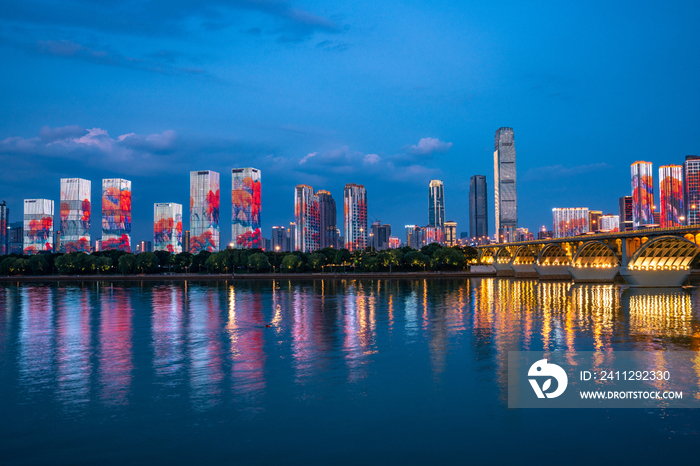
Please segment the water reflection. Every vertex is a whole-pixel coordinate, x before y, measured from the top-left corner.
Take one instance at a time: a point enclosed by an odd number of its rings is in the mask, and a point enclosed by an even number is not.
[[[80,404],[87,403],[90,398],[90,378],[92,373],[91,354],[91,310],[90,293],[87,287],[83,288],[72,287],[58,290],[57,346],[57,396],[66,405]]]
[[[21,288],[20,294],[21,308],[21,320],[19,336],[19,382],[24,388],[25,394],[31,395],[53,384],[54,356],[54,340],[55,326],[53,320],[54,315],[53,288],[46,286],[39,286],[29,285]]]
[[[133,368],[132,357],[132,324],[133,310],[131,304],[131,291],[125,288],[113,287],[106,287],[100,293],[99,359],[99,374],[100,398],[106,405],[122,405],[128,403]]]
[[[189,318],[188,333],[188,349],[191,396],[195,409],[207,409],[219,403],[224,375],[222,364],[222,351],[221,330],[223,326],[217,287],[194,286],[189,289],[187,298]]]
[[[184,315],[182,291],[178,286],[161,285],[153,287],[152,294],[152,329],[153,351],[153,365],[156,375],[162,377],[165,385],[171,385],[179,381],[184,361]]]

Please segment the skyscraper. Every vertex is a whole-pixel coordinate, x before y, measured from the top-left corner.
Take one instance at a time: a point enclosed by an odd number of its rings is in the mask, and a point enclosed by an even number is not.
[[[0,205],[0,255],[5,255],[10,253],[9,250],[9,207],[7,207],[6,202],[2,201]]]
[[[495,136],[494,169],[494,178],[496,234],[498,242],[513,242],[518,220],[517,197],[516,156],[514,145],[514,134],[512,128],[502,127],[497,130]]]
[[[53,221],[54,209],[54,201],[45,199],[28,199],[24,201],[24,222],[23,229],[24,233],[23,250],[24,254],[35,254],[41,251],[53,251],[53,241],[54,225]]]
[[[654,223],[653,177],[653,168],[651,162],[638,161],[631,164],[633,216],[633,225],[635,229]]]
[[[110,250],[114,249],[131,252],[131,181],[122,179],[102,179],[102,233],[101,250]]]
[[[620,231],[620,223],[619,219],[620,219],[619,215],[607,214],[609,215],[603,215],[600,219],[600,226],[599,230],[610,232],[616,232]]]
[[[319,221],[318,198],[314,197],[313,187],[306,185],[297,185],[295,189],[295,217],[296,223],[295,246],[294,250],[305,252],[312,252],[320,249]]]
[[[688,155],[685,157],[684,170],[685,193],[686,223],[688,225],[700,225],[700,156],[696,155]]]
[[[370,231],[370,246],[376,250],[383,250],[389,248],[389,239],[391,236],[391,226],[388,224],[381,224],[381,221],[376,221],[372,223]]]
[[[177,203],[154,203],[154,239],[153,243],[156,251],[168,251],[175,254],[183,253],[182,205]]]
[[[235,248],[257,249],[262,248],[261,233],[261,173],[259,169],[249,168],[232,168],[232,242]]]
[[[444,244],[447,246],[455,246],[457,243],[457,223],[453,221],[447,221],[444,225]]]
[[[679,165],[668,165],[659,167],[660,199],[660,224],[661,228],[677,227],[685,224],[684,194],[683,183],[683,167]]]
[[[632,196],[624,196],[619,199],[619,227],[620,231],[629,231],[633,230],[633,207]]]
[[[444,226],[445,218],[444,191],[444,186],[442,180],[431,180],[429,184],[429,226],[441,228]]]
[[[282,252],[288,250],[286,243],[286,228],[283,226],[272,226],[271,243],[271,251],[276,252]]]
[[[589,219],[588,208],[553,208],[553,226],[554,238],[560,238],[574,236],[590,231],[588,223]]]
[[[345,184],[344,193],[344,228],[345,248],[351,251],[356,250],[364,250],[367,245],[367,195],[364,186],[353,183]]]
[[[290,222],[289,226],[286,232],[286,241],[287,251],[296,251],[296,222]]]
[[[337,210],[335,201],[330,192],[323,190],[319,190],[316,195],[318,205],[319,215],[320,248],[333,247],[334,249],[337,245]]]
[[[472,238],[482,238],[488,236],[488,223],[487,200],[487,190],[486,177],[483,175],[475,175],[470,178],[469,205],[470,227],[470,234]]]
[[[60,251],[69,253],[74,252],[84,252],[89,253],[91,241],[90,235],[91,217],[91,181],[78,178],[61,178],[60,183],[61,190],[60,195],[60,223],[61,238]]]
[[[419,226],[413,225],[405,225],[406,239],[406,243],[410,248],[418,250],[421,248],[423,240],[422,239],[422,230]]]
[[[220,200],[220,173],[209,170],[190,172],[190,229],[191,233],[189,251],[194,254],[204,251],[214,252],[219,250],[220,240],[219,212]]]

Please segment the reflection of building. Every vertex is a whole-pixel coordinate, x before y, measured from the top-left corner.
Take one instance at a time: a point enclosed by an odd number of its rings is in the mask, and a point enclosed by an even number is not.
[[[220,200],[220,173],[209,170],[190,171],[190,228],[191,234],[189,248],[189,252],[196,254],[202,251],[214,252],[219,250],[220,242],[219,212]]]
[[[632,186],[633,220],[634,229],[650,225],[654,223],[653,209],[654,205],[653,194],[653,181],[652,162],[637,161],[631,165]]]
[[[110,250],[114,249],[131,252],[131,181],[120,179],[102,179],[102,237],[101,250]]]
[[[589,230],[591,232],[597,232],[600,228],[600,218],[603,216],[602,211],[593,210],[589,210],[588,216],[589,216],[588,220]]]
[[[415,225],[405,225],[406,237],[406,242],[407,246],[417,250],[421,248],[423,243],[422,236],[422,232],[421,228]]]
[[[633,231],[633,207],[632,196],[624,196],[619,199],[619,207],[620,231]]]
[[[498,242],[512,242],[518,222],[516,168],[516,154],[514,146],[514,134],[512,128],[503,127],[496,130],[495,141],[494,164],[494,177],[496,236]]]
[[[0,206],[0,255],[4,255],[9,254],[9,209],[4,200]]]
[[[364,250],[367,246],[367,195],[364,186],[353,183],[345,184],[344,193],[344,228],[345,248],[351,251],[356,250]]]
[[[53,237],[54,227],[53,223],[54,207],[54,201],[45,199],[28,199],[24,201],[24,223],[23,230],[24,234],[23,249],[24,254],[34,254],[41,251],[53,251]]]
[[[336,204],[330,192],[324,190],[320,190],[316,193],[319,215],[319,235],[320,233],[319,245],[321,249],[329,247],[333,248],[337,247],[337,213]]]
[[[600,219],[600,226],[599,230],[609,232],[616,232],[620,231],[620,223],[618,215],[613,215],[609,214],[607,215],[603,215]]]
[[[377,221],[372,224],[371,228],[370,237],[370,246],[377,250],[389,249],[389,239],[391,235],[391,226],[387,224],[383,225],[379,222],[381,221]]]
[[[234,248],[262,249],[261,236],[261,173],[259,169],[249,168],[232,168],[232,242]]]
[[[183,251],[182,232],[182,205],[175,203],[154,203],[154,242],[156,251],[168,251],[172,253],[178,254]]]
[[[475,175],[470,178],[469,203],[469,208],[470,228],[469,232],[472,238],[480,238],[488,236],[488,223],[487,200],[487,190],[486,177],[482,175]]]
[[[683,200],[684,194],[682,173],[683,167],[679,165],[668,165],[659,167],[660,199],[660,226],[663,228],[680,226],[685,223],[685,212]]]
[[[429,226],[439,227],[443,227],[445,220],[444,190],[444,186],[442,180],[431,180],[429,184]]]
[[[286,230],[284,226],[272,226],[271,245],[271,251],[278,252],[287,251],[288,249],[286,242]]]
[[[588,232],[588,208],[553,208],[553,230],[555,238],[569,237]]]
[[[62,252],[90,252],[91,201],[91,181],[78,178],[61,178],[60,183],[60,218],[61,222],[60,226],[61,236],[60,247],[57,243],[57,248]]]
[[[312,187],[307,185],[297,185],[295,189],[295,211],[296,229],[295,246],[294,250],[305,252],[312,252],[320,249],[319,226],[319,218],[318,203]]]
[[[444,242],[446,246],[455,246],[457,243],[457,223],[453,221],[447,221],[444,225]]]
[[[689,155],[685,157],[684,170],[685,192],[686,221],[686,225],[700,225],[700,156],[696,155]]]

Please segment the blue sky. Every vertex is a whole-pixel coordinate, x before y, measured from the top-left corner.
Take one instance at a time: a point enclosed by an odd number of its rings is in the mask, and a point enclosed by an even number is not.
[[[458,222],[458,231],[468,231],[468,188],[470,175],[486,174],[490,193],[489,224],[493,231],[493,140],[497,127],[514,127],[517,158],[520,226],[537,229],[544,224],[551,228],[551,208],[580,206],[617,213],[617,198],[630,192],[629,165],[636,160],[651,160],[655,166],[682,162],[685,155],[700,153],[700,55],[697,50],[700,6],[697,2],[580,2],[427,2],[423,1],[341,2],[265,0],[117,2],[113,5],[93,0],[5,0],[0,11],[0,164],[0,197],[10,204],[12,221],[20,220],[23,198],[44,197],[59,200],[59,177],[91,178],[96,215],[101,178],[122,177],[133,180],[133,241],[151,238],[153,202],[178,202],[188,206],[189,170],[213,169],[222,173],[221,241],[230,241],[230,168],[250,166],[262,169],[263,235],[269,238],[271,226],[293,221],[293,187],[300,182],[331,191],[341,209],[344,183],[361,183],[367,187],[369,219],[392,224],[393,234],[404,239],[403,225],[428,223],[428,184],[431,178],[445,181],[446,217]],[[93,219],[93,237],[99,237],[99,223]]]

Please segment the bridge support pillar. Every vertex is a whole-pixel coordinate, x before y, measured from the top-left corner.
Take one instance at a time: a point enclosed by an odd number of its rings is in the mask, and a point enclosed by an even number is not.
[[[496,270],[496,277],[513,277],[515,274],[513,269],[509,263],[498,263],[494,262],[493,265]]]
[[[690,274],[690,270],[631,270],[624,266],[620,271],[622,276],[631,287],[681,287]]]
[[[620,270],[620,267],[580,267],[568,266],[568,270],[575,282],[580,283],[611,283]]]
[[[564,265],[539,265],[535,264],[534,268],[538,275],[540,280],[571,280],[572,277],[568,270],[568,266]]]
[[[538,278],[538,274],[534,268],[533,264],[511,264],[512,270],[513,268],[515,278]]]

